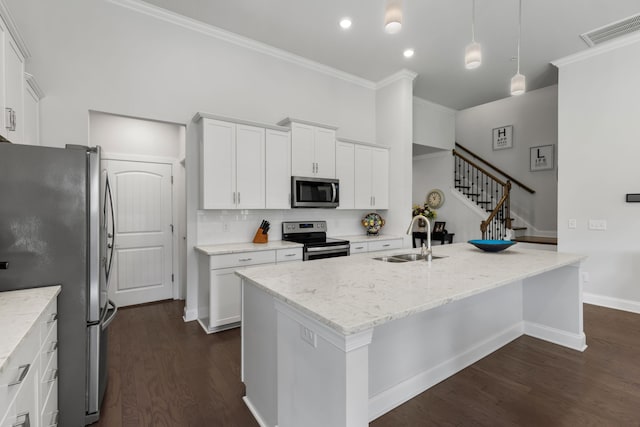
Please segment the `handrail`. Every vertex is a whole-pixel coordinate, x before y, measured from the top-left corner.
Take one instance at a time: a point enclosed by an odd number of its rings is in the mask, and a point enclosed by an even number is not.
[[[505,219],[506,225],[504,226],[508,229],[511,229],[510,207],[509,206],[511,182],[507,181],[503,195],[497,204],[486,220],[482,221],[480,227],[483,239],[486,238],[486,232],[489,225],[493,220],[503,205],[506,205],[507,215]]]
[[[504,176],[509,180],[513,182],[528,192],[534,195],[535,191],[511,176],[496,166],[485,160],[480,157],[468,149],[457,142],[456,141],[455,145],[468,153],[473,157],[479,160]],[[483,172],[488,174],[484,169]],[[468,159],[464,159],[468,161]],[[476,165],[480,169],[480,168]]]
[[[482,172],[483,173],[488,176],[494,180],[499,184],[504,186],[506,183],[479,165],[458,152],[454,149],[453,151],[453,155],[459,157]]]

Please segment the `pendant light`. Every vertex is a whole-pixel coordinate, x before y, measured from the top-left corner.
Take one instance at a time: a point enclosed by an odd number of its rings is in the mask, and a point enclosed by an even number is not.
[[[387,0],[386,3],[384,23],[384,28],[386,33],[393,34],[397,33],[401,30],[402,24],[402,0]]]
[[[524,93],[526,89],[526,80],[524,75],[520,74],[520,49],[521,33],[522,11],[522,0],[519,0],[519,17],[518,32],[517,55],[517,73],[512,77],[511,82],[511,95],[520,95]]]
[[[481,45],[475,41],[475,0],[472,0],[472,24],[471,28],[472,32],[472,42],[466,47],[465,52],[465,67],[468,69],[473,69],[479,67],[481,64],[482,58],[481,49]]]

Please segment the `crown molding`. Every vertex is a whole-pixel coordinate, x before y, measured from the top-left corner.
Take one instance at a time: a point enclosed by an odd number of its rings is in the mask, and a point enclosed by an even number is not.
[[[41,88],[32,74],[25,72],[24,73],[25,80],[29,87],[37,97],[39,101],[45,97],[44,91]]]
[[[571,64],[583,61],[620,48],[640,42],[640,33],[635,33],[602,44],[563,58],[552,61],[550,63],[558,68]]]
[[[0,0],[0,15],[8,30],[25,60],[31,57],[31,54],[24,40],[20,34],[13,18],[8,8],[3,0]]]
[[[403,69],[381,80],[375,84],[375,89],[377,90],[403,79],[408,79],[412,81],[416,78],[418,74],[414,72],[407,69]]]
[[[365,79],[289,52],[219,28],[181,15],[147,3],[141,0],[105,0],[111,3],[160,20],[177,25],[190,30],[267,55],[289,62],[294,64],[368,89],[375,90],[377,85],[373,82]]]

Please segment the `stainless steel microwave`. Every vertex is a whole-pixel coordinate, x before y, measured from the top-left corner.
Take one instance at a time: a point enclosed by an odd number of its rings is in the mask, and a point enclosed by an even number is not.
[[[291,204],[291,208],[335,208],[339,206],[339,180],[335,179],[323,178],[299,177],[293,176],[291,180],[291,195],[292,193]]]

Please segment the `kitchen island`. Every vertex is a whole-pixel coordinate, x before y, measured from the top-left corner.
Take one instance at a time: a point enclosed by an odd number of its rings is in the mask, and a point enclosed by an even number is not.
[[[485,253],[465,243],[436,247],[433,255],[441,257],[430,262],[388,263],[373,259],[387,253],[366,254],[279,266],[258,267],[236,273],[242,278],[242,379],[246,386],[245,401],[260,424],[266,426],[362,426],[522,335],[526,334],[580,351],[587,347],[582,323],[582,300],[579,268],[584,256],[515,248],[499,253]],[[388,253],[417,252],[405,249]]]

